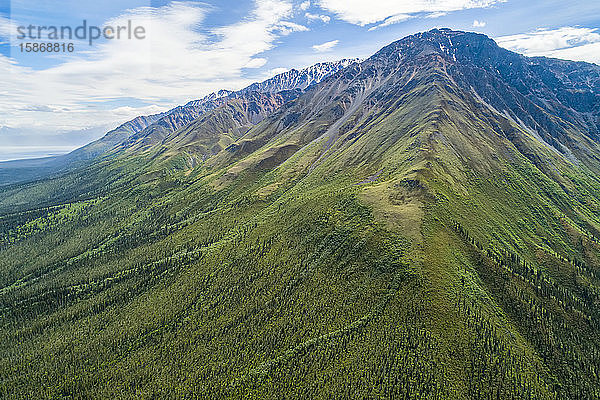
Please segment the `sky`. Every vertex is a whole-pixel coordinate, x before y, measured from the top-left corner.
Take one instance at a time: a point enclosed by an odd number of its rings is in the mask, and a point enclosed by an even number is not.
[[[300,69],[318,62],[369,56],[391,42],[414,33],[440,27],[484,33],[506,48],[526,55],[554,57],[600,64],[600,2],[596,0],[567,1],[547,0],[246,0],[201,1],[131,0],[0,0],[0,160],[35,157],[64,153],[90,142],[121,123],[140,115],[158,113],[221,89],[235,90],[292,68]],[[57,52],[27,51],[27,46],[49,42],[60,45]],[[60,36],[60,27],[68,27],[75,32],[85,22],[77,37]],[[48,37],[54,26],[58,37]]]

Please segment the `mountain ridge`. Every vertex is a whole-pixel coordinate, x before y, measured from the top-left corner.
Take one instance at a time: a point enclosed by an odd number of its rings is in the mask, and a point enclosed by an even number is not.
[[[228,101],[255,92],[274,93],[296,89],[304,89],[331,74],[358,60],[343,59],[335,62],[324,62],[313,65],[300,70],[292,69],[261,82],[254,83],[238,91],[222,89],[207,95],[200,99],[190,101],[183,105],[177,106],[165,112],[146,116],[139,116],[118,126],[99,139],[67,154],[40,161],[36,163],[14,160],[4,169],[10,169],[2,175],[9,175],[13,170],[20,175],[21,179],[15,181],[11,179],[7,183],[14,183],[40,178],[65,171],[87,161],[106,153],[117,145],[121,147],[133,143],[141,137],[156,137],[163,138],[170,133],[191,123],[206,112],[224,104]],[[39,164],[44,168],[35,168]]]
[[[353,63],[305,89],[274,94],[253,92],[231,99],[151,143],[135,142],[61,176],[9,188],[0,194],[0,344],[0,393],[8,397],[117,397],[129,392],[141,397],[277,398],[567,399],[599,399],[600,344],[600,152],[593,122],[599,101],[595,95],[594,66],[531,59],[505,51],[482,35],[446,30],[433,30],[395,41],[360,63]]]

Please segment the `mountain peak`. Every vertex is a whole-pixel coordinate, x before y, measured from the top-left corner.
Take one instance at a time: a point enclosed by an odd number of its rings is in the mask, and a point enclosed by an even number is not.
[[[371,57],[375,59],[388,58],[399,61],[407,57],[423,56],[435,54],[443,56],[449,60],[458,61],[462,57],[463,61],[471,60],[482,55],[489,55],[490,52],[497,51],[511,53],[507,50],[501,49],[492,39],[483,34],[471,32],[452,30],[448,28],[437,28],[429,31],[413,34],[393,42],[379,51]]]
[[[448,28],[435,28],[428,31],[421,32],[407,36],[395,42],[410,41],[418,40],[432,42],[440,41],[445,42],[445,41],[458,38],[467,39],[474,42],[493,42],[493,40],[484,34],[474,32],[455,30]]]

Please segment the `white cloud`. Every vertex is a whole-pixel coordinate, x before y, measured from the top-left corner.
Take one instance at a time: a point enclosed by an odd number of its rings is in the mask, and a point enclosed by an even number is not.
[[[317,45],[313,45],[312,47],[315,51],[320,52],[325,52],[330,50],[334,47],[339,43],[339,40],[335,40],[327,42]]]
[[[407,14],[399,14],[388,18],[383,21],[385,22],[382,23],[369,28],[369,31],[371,31],[387,26],[397,23],[405,21],[411,18],[412,18],[412,16]]]
[[[273,76],[289,71],[289,69],[288,68],[280,67],[278,68],[270,69],[269,74]]]
[[[308,12],[306,14],[305,12],[305,17],[310,21],[320,20],[321,21],[324,23],[329,23],[331,18],[330,17],[326,15],[316,14],[312,14]]]
[[[371,0],[367,1],[363,0],[317,0],[320,7],[333,13],[340,19],[350,23],[362,26],[383,21],[391,17],[407,14],[448,12],[466,9],[488,7],[494,4],[503,2],[507,0]]]
[[[263,58],[252,58],[249,62],[244,65],[244,68],[259,68],[263,66],[267,63],[267,59]]]
[[[425,18],[437,18],[442,17],[448,15],[448,13],[446,12],[433,12],[426,15]]]
[[[278,32],[282,35],[287,35],[293,32],[296,32],[306,31],[310,30],[306,27],[302,25],[288,21],[282,21],[279,23]]]
[[[510,50],[530,56],[543,56],[580,61],[594,62],[600,64],[600,34],[597,28],[573,27],[563,27],[555,29],[539,29],[535,31],[527,33],[499,37],[495,39],[499,45]]]
[[[557,50],[547,54],[548,57],[571,60],[576,61],[584,61],[600,65],[600,42],[596,42],[571,48]]]
[[[309,7],[310,9],[310,2],[309,0],[301,3],[299,7],[301,10],[306,11]]]
[[[478,28],[482,28],[486,26],[486,22],[482,21],[474,20],[472,26]]]
[[[134,25],[145,26],[146,36],[145,40],[111,40],[97,43],[90,47],[77,44],[75,53],[64,57],[58,65],[42,69],[34,69],[20,64],[15,60],[0,54],[0,126],[23,127],[58,130],[70,130],[104,124],[108,121],[120,122],[139,115],[159,112],[221,88],[240,88],[255,80],[244,76],[245,69],[262,67],[268,61],[262,53],[273,48],[279,37],[309,28],[285,20],[292,16],[292,0],[255,0],[253,9],[247,17],[234,24],[213,28],[205,28],[203,22],[211,8],[201,3],[191,2],[174,2],[162,7],[145,7],[129,10],[122,15],[105,22],[105,25],[121,25],[131,19]],[[7,38],[6,22],[18,25],[17,21],[0,21],[0,35]],[[126,104],[136,105],[132,107],[121,107]],[[48,107],[42,110],[39,105]]]
[[[8,18],[7,18],[2,15],[0,15],[0,37],[2,37],[10,39],[12,35],[15,35],[17,31],[17,24],[13,23],[15,22]]]

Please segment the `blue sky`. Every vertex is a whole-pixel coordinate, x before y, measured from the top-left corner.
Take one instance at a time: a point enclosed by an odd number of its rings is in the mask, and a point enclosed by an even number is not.
[[[367,57],[388,43],[413,33],[439,27],[482,32],[495,39],[501,46],[530,55],[541,55],[600,63],[600,1],[436,0],[320,0],[186,1],[98,0],[14,1],[0,0],[0,159],[64,152],[88,142],[114,126],[138,115],[159,112],[220,89],[237,89],[290,68],[301,68],[317,62],[344,58]],[[80,26],[83,21],[101,28],[126,24],[128,20],[144,29],[144,39],[98,39],[91,45],[85,40],[64,40],[75,45],[72,53],[29,53],[20,51],[21,44],[41,41],[18,38],[17,26]]]

